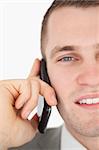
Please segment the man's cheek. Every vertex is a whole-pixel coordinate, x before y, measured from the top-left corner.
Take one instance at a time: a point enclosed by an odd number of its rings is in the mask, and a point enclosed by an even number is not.
[[[68,117],[70,116],[71,110],[69,109],[71,109],[68,105],[67,107],[65,103],[65,106],[59,99],[58,102],[57,108],[61,116],[65,123],[68,123],[68,119],[69,121]],[[68,108],[68,109],[67,110],[67,108]]]

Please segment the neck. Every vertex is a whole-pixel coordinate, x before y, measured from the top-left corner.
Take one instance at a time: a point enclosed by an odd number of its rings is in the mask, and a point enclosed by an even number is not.
[[[71,134],[76,140],[77,138],[77,141],[81,144],[88,150],[99,150],[99,136],[97,137],[90,137],[84,136],[78,133],[66,126],[66,127]]]

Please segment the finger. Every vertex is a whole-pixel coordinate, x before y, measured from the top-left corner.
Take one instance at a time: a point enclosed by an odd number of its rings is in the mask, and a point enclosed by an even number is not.
[[[24,106],[24,107],[21,114],[22,114],[22,118],[26,119],[33,109],[37,106],[39,97],[39,93],[40,87],[39,83],[37,81],[33,80],[32,82],[31,80],[31,97],[30,98]]]
[[[24,107],[23,107],[21,115],[23,119],[29,118],[28,117],[28,116],[34,109],[37,105],[38,104],[39,94],[43,95],[45,98],[47,103],[51,106],[57,105],[57,101],[55,95],[55,93],[52,87],[51,87],[47,84],[39,79],[36,80],[36,79],[32,81],[31,82],[31,98],[26,102],[28,103],[25,103]],[[41,81],[42,82],[41,84],[43,85],[40,85],[40,83]]]
[[[43,81],[39,79],[40,81],[40,86],[41,84],[40,88],[41,86],[40,93],[43,97],[44,96],[45,99],[47,103],[51,106],[57,105],[56,93],[55,92],[54,87],[53,89],[50,85]]]
[[[31,91],[30,82],[27,80],[25,80],[21,83],[19,91],[19,95],[15,103],[15,105],[16,109],[20,109],[24,104],[25,103],[28,101],[31,95]]]
[[[30,78],[30,79],[35,76],[38,76],[39,75],[40,67],[40,60],[39,59],[35,59],[34,63],[31,70],[29,75],[28,78]]]
[[[55,92],[54,88],[50,86],[50,85],[38,78],[33,78],[35,79],[31,80],[31,85],[32,89],[31,90],[31,94],[33,98],[37,96],[38,99],[39,94],[43,96],[46,100],[46,101],[50,106],[57,105],[56,93]]]

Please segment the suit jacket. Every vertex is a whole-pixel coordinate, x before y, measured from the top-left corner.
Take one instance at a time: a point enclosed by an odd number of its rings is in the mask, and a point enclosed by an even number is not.
[[[37,135],[33,140],[26,144],[22,146],[15,148],[11,148],[8,150],[60,150],[61,144],[61,138],[62,126],[58,128],[55,128],[49,129],[43,134],[38,133]]]

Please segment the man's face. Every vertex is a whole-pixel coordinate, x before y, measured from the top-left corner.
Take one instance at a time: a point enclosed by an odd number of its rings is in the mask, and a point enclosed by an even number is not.
[[[80,8],[69,7],[65,7],[57,10],[52,13],[49,19],[48,26],[48,41],[46,45],[46,50],[45,52],[47,60],[48,73],[52,84],[56,92],[58,100],[58,107],[59,111],[65,122],[65,123],[70,130],[75,131],[80,135],[93,136],[99,136],[99,7],[92,7],[84,9]]]

